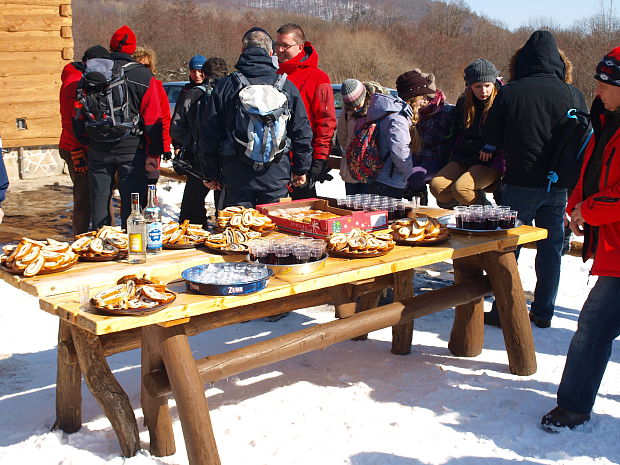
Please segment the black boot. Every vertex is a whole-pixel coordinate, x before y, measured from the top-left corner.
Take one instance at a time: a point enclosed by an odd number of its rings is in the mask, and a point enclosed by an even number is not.
[[[575,412],[561,407],[557,407],[545,415],[544,415],[541,421],[542,429],[548,432],[557,433],[560,428],[567,428],[572,429],[589,421],[590,419],[590,413],[583,413]]]

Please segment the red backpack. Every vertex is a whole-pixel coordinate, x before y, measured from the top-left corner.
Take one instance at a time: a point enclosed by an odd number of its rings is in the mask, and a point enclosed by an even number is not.
[[[375,120],[364,124],[355,130],[354,135],[348,148],[346,154],[346,160],[349,171],[354,179],[361,182],[365,182],[376,177],[382,169],[386,161],[381,157],[378,142],[378,124]]]

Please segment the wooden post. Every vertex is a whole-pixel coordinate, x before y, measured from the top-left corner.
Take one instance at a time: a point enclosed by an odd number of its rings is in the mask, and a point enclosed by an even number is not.
[[[514,252],[487,252],[480,255],[482,265],[487,272],[495,297],[499,313],[511,373],[524,376],[533,374],[537,371],[536,357],[532,333],[524,294],[518,270]]]
[[[473,357],[479,355],[482,351],[484,339],[484,299],[480,298],[468,303],[455,306],[455,316],[450,336],[448,347],[452,354],[461,357]],[[468,282],[479,278],[483,276],[483,272],[478,255],[453,260],[453,264],[455,275],[455,283],[459,283]]]
[[[102,347],[97,336],[75,326],[71,326],[71,332],[76,352],[88,387],[110,421],[119,441],[123,457],[133,457],[140,448],[140,443],[136,419],[127,395],[111,372],[104,355]]]
[[[377,307],[378,303],[380,297],[384,290],[378,290],[360,296],[354,313],[359,313]],[[359,341],[368,340],[368,333],[355,337],[351,340]]]
[[[333,303],[335,307],[335,318],[346,318],[351,316],[355,313],[356,307],[356,302],[351,296],[351,290],[350,286],[340,285],[328,289],[330,295],[330,299]]]
[[[61,350],[61,347],[69,347],[73,348],[73,342],[71,333],[70,324],[61,319],[59,323],[57,360],[56,414],[56,420],[52,429],[59,429],[67,433],[73,433],[79,431],[82,425],[81,406],[82,402],[81,389],[81,372],[79,364],[73,362],[74,350]]]
[[[212,428],[207,400],[205,396],[203,384],[200,378],[183,325],[166,328],[154,326],[145,327],[143,331],[145,336],[151,337],[154,343],[159,342],[161,353],[170,382],[171,389],[176,401],[190,465],[220,465],[220,460]]]
[[[414,324],[413,320],[392,327],[392,344],[391,353],[399,355],[406,355],[411,352],[411,348]],[[413,285],[414,269],[399,272],[394,274],[393,289],[394,301],[398,302],[411,299],[414,293]]]
[[[144,418],[144,425],[148,428],[150,437],[150,446],[149,450],[152,455],[160,457],[172,455],[176,452],[174,437],[167,396],[159,397],[152,397],[145,388],[143,383],[141,383],[141,401]],[[153,341],[152,336],[146,331],[142,338],[141,363],[141,369],[142,377],[153,370],[163,369],[164,365],[161,356],[159,346],[159,341]]]

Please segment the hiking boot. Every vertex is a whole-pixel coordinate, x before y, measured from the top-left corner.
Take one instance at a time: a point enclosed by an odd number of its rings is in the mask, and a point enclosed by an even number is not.
[[[542,417],[541,424],[542,429],[548,432],[555,433],[559,432],[561,428],[567,428],[572,429],[589,421],[590,419],[590,413],[579,413],[560,407],[555,408]]]
[[[535,316],[531,310],[529,313],[529,317],[530,321],[534,323],[538,328],[549,328],[551,325],[551,319],[545,319]]]
[[[498,312],[490,311],[484,313],[484,324],[501,328],[501,324]]]

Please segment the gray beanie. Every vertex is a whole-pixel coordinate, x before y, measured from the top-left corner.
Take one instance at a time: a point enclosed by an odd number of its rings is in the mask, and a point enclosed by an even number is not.
[[[464,71],[464,78],[467,85],[470,86],[478,82],[495,82],[499,75],[499,72],[491,62],[482,58],[480,58],[475,60],[466,67]]]

